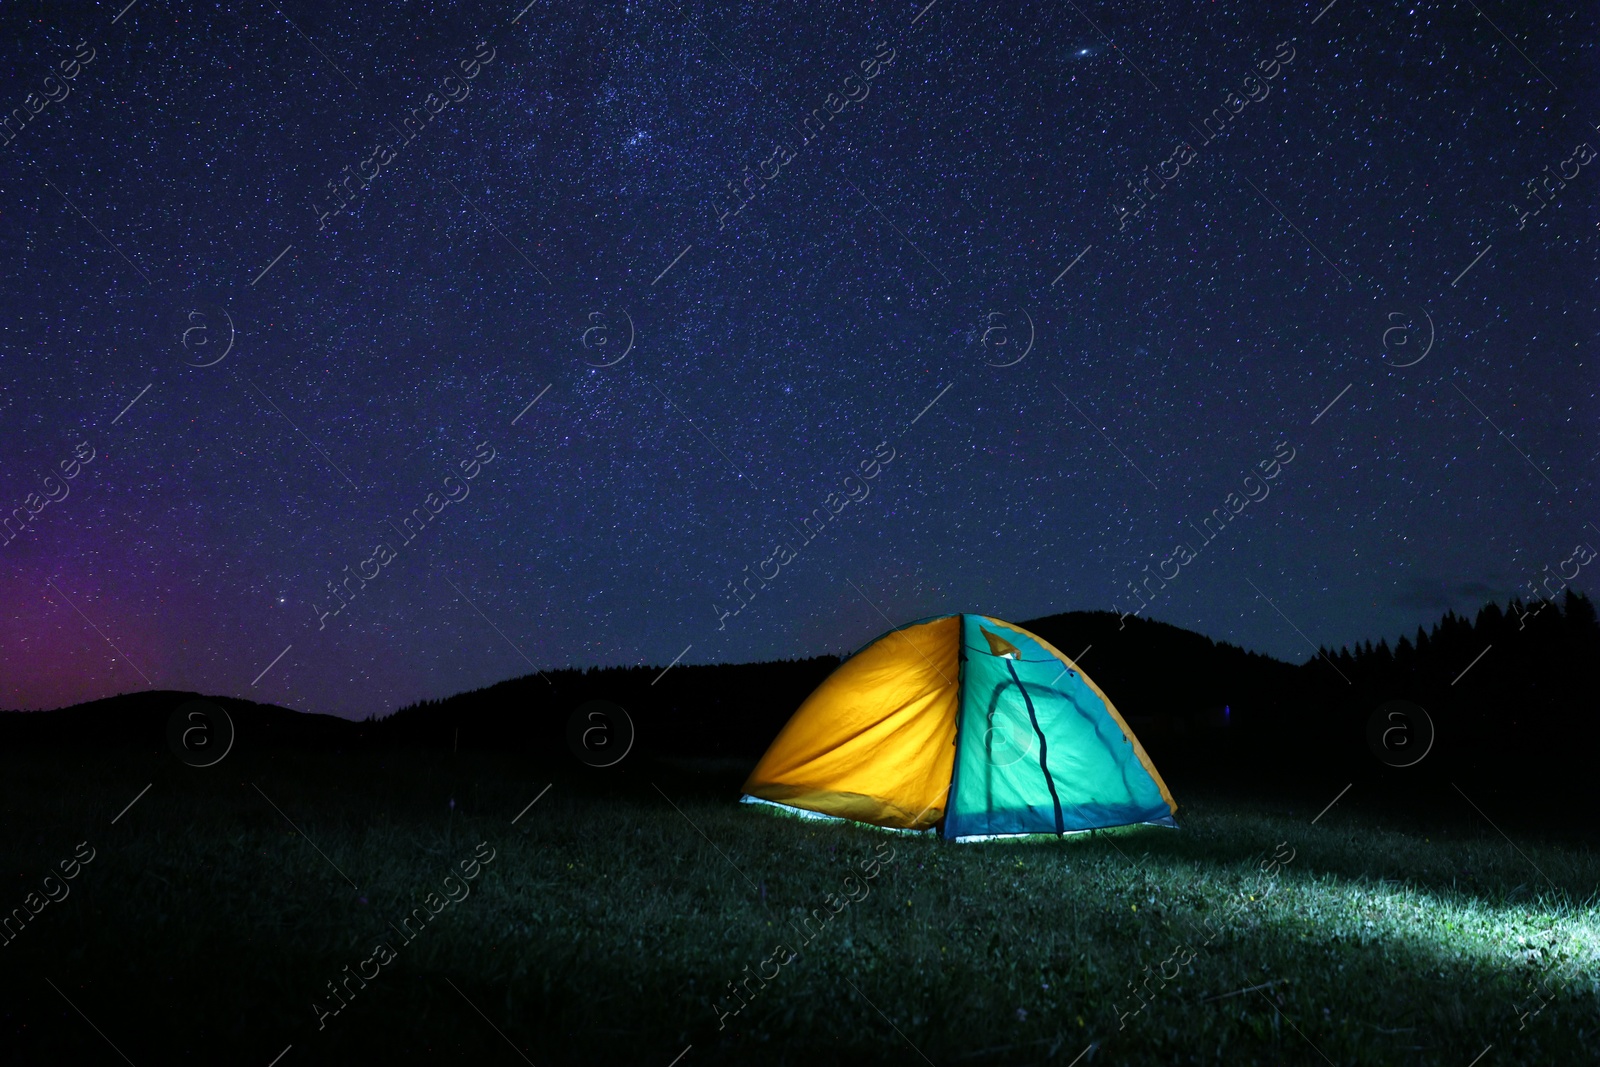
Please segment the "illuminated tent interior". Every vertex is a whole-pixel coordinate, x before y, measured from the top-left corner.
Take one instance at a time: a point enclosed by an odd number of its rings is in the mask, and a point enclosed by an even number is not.
[[[1072,661],[1044,640],[1015,625],[983,615],[953,614],[915,621],[881,635],[843,662],[799,707],[745,782],[743,802],[781,806],[795,814],[840,818],[901,830],[936,830],[947,839],[965,842],[1040,833],[1062,834],[1140,823],[1174,826],[1176,804],[1146,752],[1109,699]]]

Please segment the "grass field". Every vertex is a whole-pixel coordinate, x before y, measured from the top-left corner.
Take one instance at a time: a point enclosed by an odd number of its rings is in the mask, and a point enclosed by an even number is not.
[[[9,912],[85,841],[95,857],[0,950],[7,1063],[300,1063],[669,1064],[751,1063],[1118,1064],[1594,1064],[1600,1039],[1600,856],[1580,845],[1505,839],[1486,821],[1422,830],[1360,810],[1353,795],[1326,812],[1179,793],[1181,830],[1141,828],[1071,838],[965,845],[784,818],[737,805],[738,767],[691,770],[639,760],[625,772],[546,772],[505,756],[240,754],[203,771],[151,756],[8,756],[4,762],[4,906]],[[445,904],[446,882],[478,848],[482,863],[459,901]],[[829,904],[840,910],[805,938],[791,923]],[[428,921],[397,927],[419,905]],[[328,986],[343,979],[343,1009]],[[743,1009],[728,990],[743,980]]]

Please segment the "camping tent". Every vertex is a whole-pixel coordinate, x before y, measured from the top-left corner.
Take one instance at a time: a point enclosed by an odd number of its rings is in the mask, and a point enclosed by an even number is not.
[[[1041,638],[1007,622],[981,615],[955,614],[920,620],[887,632],[844,661],[797,709],[745,783],[743,801],[908,830],[938,829],[947,839],[967,841],[1034,833],[1062,833],[1147,822],[1172,826],[1176,804],[1140,743],[1105,694],[1067,657]]]

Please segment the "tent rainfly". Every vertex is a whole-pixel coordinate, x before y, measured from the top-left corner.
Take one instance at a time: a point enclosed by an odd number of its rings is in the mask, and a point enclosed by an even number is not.
[[[1105,694],[1075,663],[1041,638],[1015,625],[982,615],[952,614],[915,621],[881,635],[846,660],[807,698],[786,724],[745,783],[743,802],[780,806],[796,814],[839,818],[904,830],[938,830],[947,840],[974,841],[1042,833],[1057,834],[1140,823],[1174,826],[1175,801],[1140,743]]]

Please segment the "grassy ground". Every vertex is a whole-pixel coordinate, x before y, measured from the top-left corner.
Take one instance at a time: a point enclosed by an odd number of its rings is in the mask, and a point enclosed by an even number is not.
[[[203,771],[163,758],[23,757],[5,757],[0,908],[13,909],[86,840],[95,857],[0,953],[0,1045],[8,1062],[270,1064],[347,1063],[620,1064],[800,1063],[1437,1064],[1515,1064],[1591,1064],[1600,1035],[1600,857],[1580,846],[1504,839],[1484,820],[1443,830],[1397,830],[1345,798],[1328,813],[1179,793],[1181,831],[1145,828],[1075,838],[962,846],[773,816],[731,803],[740,776],[647,764],[565,778],[506,757],[238,755]],[[381,940],[395,951],[338,1011],[326,984],[360,969]],[[461,902],[444,904],[444,879],[492,849]],[[440,911],[408,941],[394,927],[433,891]],[[829,904],[841,909],[806,942],[790,923]],[[736,1012],[728,983],[743,980],[746,1006]]]

